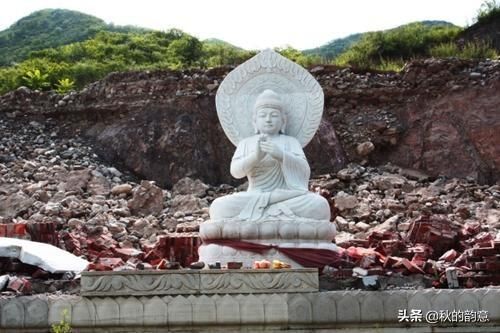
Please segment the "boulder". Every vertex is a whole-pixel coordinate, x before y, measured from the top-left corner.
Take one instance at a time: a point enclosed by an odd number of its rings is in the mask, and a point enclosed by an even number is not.
[[[160,214],[163,209],[164,205],[163,204],[164,198],[162,189],[153,184],[154,182],[143,180],[140,185],[133,189],[132,198],[128,202],[128,207],[133,215],[138,215],[143,216]]]

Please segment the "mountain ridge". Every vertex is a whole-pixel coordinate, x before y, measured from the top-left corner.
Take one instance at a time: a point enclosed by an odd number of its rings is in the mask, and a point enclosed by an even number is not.
[[[392,31],[403,28],[409,25],[417,23],[421,23],[425,26],[457,26],[449,22],[440,20],[426,20],[422,21],[418,21],[412,22],[398,26],[397,27],[383,30],[362,32],[360,33],[356,33],[343,37],[334,39],[327,43],[322,45],[315,48],[307,49],[301,51],[308,55],[315,55],[319,56],[327,61],[331,60],[345,51],[352,45],[361,40],[365,36],[370,33],[377,32],[387,32]]]

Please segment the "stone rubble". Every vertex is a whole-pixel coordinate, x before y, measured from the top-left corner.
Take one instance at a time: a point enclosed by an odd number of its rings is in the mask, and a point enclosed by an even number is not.
[[[335,241],[341,248],[342,264],[327,268],[325,272],[328,288],[334,288],[342,285],[338,279],[370,275],[379,276],[383,279],[396,275],[422,274],[425,278],[420,286],[447,287],[452,282],[447,279],[450,267],[455,269],[460,287],[475,287],[500,284],[500,193],[500,185],[482,185],[463,179],[440,177],[433,179],[426,177],[407,178],[408,171],[392,165],[386,165],[378,168],[351,165],[334,175],[325,175],[311,181],[311,188],[325,189],[332,194],[337,210],[334,220],[339,232]],[[357,279],[353,279],[351,286],[356,286]],[[365,273],[359,275],[360,267]],[[345,179],[339,182],[334,179]]]
[[[171,190],[162,189],[149,180],[138,181],[134,176],[103,163],[82,138],[67,139],[51,133],[58,131],[53,122],[38,123],[15,120],[0,115],[0,129],[4,135],[0,139],[0,236],[35,240],[56,245],[91,262],[89,270],[160,269],[176,267],[175,261],[186,267],[197,259],[196,249],[200,242],[197,236],[199,225],[209,219],[208,206],[218,196],[245,189],[245,184],[237,188],[226,184],[211,187],[197,179],[183,178]],[[351,164],[336,173],[320,175],[311,180],[310,188],[328,198],[332,206],[332,221],[337,224],[338,232],[336,239],[343,257],[342,266],[330,268],[323,276],[336,278],[336,287],[349,279],[365,281],[367,286],[399,284],[397,275],[422,274],[435,286],[446,286],[446,268],[456,267],[460,286],[476,286],[500,282],[497,272],[500,237],[500,185],[481,185],[469,180],[442,177],[432,178],[420,172],[388,164],[377,168]],[[73,281],[12,259],[1,258],[2,271],[12,274],[3,286],[4,293],[50,292],[61,288],[67,292],[77,290]],[[379,275],[380,281],[365,276]],[[439,279],[428,278],[437,275]]]

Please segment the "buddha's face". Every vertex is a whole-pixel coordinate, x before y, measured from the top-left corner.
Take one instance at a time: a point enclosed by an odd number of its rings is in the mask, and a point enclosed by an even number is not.
[[[279,133],[282,127],[284,122],[281,111],[278,109],[268,107],[264,107],[256,111],[255,120],[255,125],[259,133],[266,134],[274,135]]]

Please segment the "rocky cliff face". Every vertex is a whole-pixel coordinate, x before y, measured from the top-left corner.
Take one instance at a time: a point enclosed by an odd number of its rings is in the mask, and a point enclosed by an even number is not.
[[[377,164],[390,162],[406,168],[419,169],[433,176],[470,177],[483,183],[500,181],[500,114],[498,108],[500,104],[500,61],[426,60],[411,63],[400,73],[355,72],[351,70],[332,67],[315,67],[310,70],[325,90],[325,109],[324,120],[316,136],[305,150],[314,174],[337,172],[349,161]],[[42,123],[50,118],[57,123],[61,134],[66,136],[81,135],[89,140],[100,155],[111,163],[127,168],[143,178],[157,181],[159,185],[169,187],[185,176],[198,178],[210,184],[234,183],[227,171],[234,148],[226,138],[218,122],[215,107],[215,94],[219,84],[232,68],[219,68],[214,70],[177,72],[169,71],[121,73],[113,74],[77,93],[62,96],[51,93],[33,92],[23,88],[0,97],[0,111],[11,118],[32,118]]]

